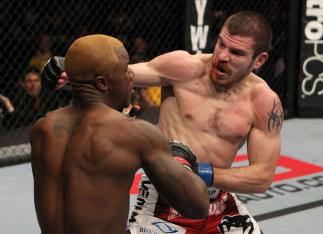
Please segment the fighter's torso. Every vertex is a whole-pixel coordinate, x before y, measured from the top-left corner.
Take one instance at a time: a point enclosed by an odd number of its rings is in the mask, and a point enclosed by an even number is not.
[[[173,89],[175,97],[169,97],[162,103],[159,124],[159,126],[165,135],[171,139],[176,139],[190,146],[197,155],[200,161],[212,162],[216,167],[230,167],[231,164],[237,151],[245,141],[253,123],[254,115],[250,94],[252,87],[249,85],[244,86],[237,90],[224,92],[217,92],[213,89],[207,73],[200,78],[191,80],[184,84],[175,85]]]
[[[39,213],[43,221],[42,226],[58,224],[57,220],[61,220],[58,226],[63,224],[64,233],[124,233],[129,206],[129,191],[133,177],[138,167],[138,163],[127,149],[120,147],[115,139],[124,138],[121,132],[122,126],[118,125],[119,119],[109,115],[114,121],[101,121],[97,114],[104,116],[110,114],[103,111],[79,116],[67,108],[52,114],[50,122],[51,128],[49,135],[48,145],[43,145],[47,152],[43,155],[46,159],[41,166],[48,170],[41,172],[45,175],[43,179],[45,185],[40,186],[39,200],[43,201],[40,205]],[[51,207],[46,201],[55,202]]]

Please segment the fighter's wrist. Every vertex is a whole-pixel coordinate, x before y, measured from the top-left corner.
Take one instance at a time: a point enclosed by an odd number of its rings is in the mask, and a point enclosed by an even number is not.
[[[200,177],[206,184],[209,187],[213,186],[214,175],[214,171],[213,166],[211,163],[198,163],[198,174]]]

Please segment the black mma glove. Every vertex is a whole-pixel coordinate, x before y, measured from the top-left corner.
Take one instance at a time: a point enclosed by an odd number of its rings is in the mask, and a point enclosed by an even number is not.
[[[180,162],[186,167],[192,171],[197,174],[197,159],[195,155],[191,150],[190,148],[178,141],[174,140],[169,140],[169,144],[170,146],[171,152],[175,159]]]
[[[53,91],[56,87],[61,74],[64,70],[64,63],[65,57],[55,56],[48,60],[43,69],[41,73],[41,80],[42,86]]]
[[[213,182],[214,174],[213,167],[211,163],[197,163],[197,159],[195,155],[189,147],[175,140],[169,140],[170,148],[173,155],[176,160],[180,162],[186,167],[193,171],[195,173],[199,175],[202,180],[206,183],[208,187],[213,186]]]

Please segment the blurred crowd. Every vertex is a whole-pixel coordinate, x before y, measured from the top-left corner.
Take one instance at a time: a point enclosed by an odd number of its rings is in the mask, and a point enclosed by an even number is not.
[[[0,81],[0,130],[9,130],[29,126],[46,113],[54,109],[68,105],[71,101],[71,95],[68,87],[58,92],[45,90],[41,87],[40,78],[40,72],[46,62],[54,55],[64,56],[65,51],[69,44],[76,38],[87,34],[98,33],[109,34],[121,40],[129,52],[131,63],[135,63],[148,61],[159,54],[176,49],[183,49],[184,43],[184,28],[182,20],[183,14],[183,5],[178,1],[158,1],[146,2],[131,0],[126,0],[121,4],[116,0],[106,1],[86,0],[80,4],[75,0],[62,3],[60,1],[54,0],[45,4],[40,0],[33,1],[23,0],[3,0],[0,4],[5,10],[0,18],[0,32],[3,36],[0,40],[0,48],[2,52],[0,67],[2,74]],[[277,93],[285,95],[285,86],[281,84],[281,78],[285,73],[285,54],[286,36],[284,28],[287,24],[287,14],[273,14],[272,11],[283,12],[285,5],[280,1],[271,1],[272,8],[269,13],[274,32],[273,48],[276,54],[271,55],[270,60],[263,69],[264,77],[268,77],[280,89]],[[136,88],[132,98],[132,104],[141,106],[141,110],[138,117],[157,124],[161,93],[160,86],[150,88]],[[211,33],[215,38],[223,22],[228,15],[246,5],[244,1],[239,0],[237,4],[225,4],[223,0],[212,3],[211,19],[212,25],[210,25]],[[253,0],[256,4],[252,7],[261,9],[262,0]]]
[[[1,114],[1,125],[2,129],[9,130],[22,127],[27,127],[31,125],[39,118],[45,115],[49,111],[68,105],[71,99],[70,93],[63,89],[57,92],[42,89],[40,77],[41,70],[36,66],[32,65],[27,67],[24,73],[9,94],[1,94],[0,98],[1,106],[0,110]]]
[[[31,126],[37,119],[43,116],[48,112],[67,105],[71,103],[71,94],[68,86],[58,91],[53,91],[42,88],[41,81],[41,71],[45,64],[53,55],[52,49],[53,45],[53,36],[50,34],[41,34],[37,39],[37,49],[35,53],[30,59],[26,68],[13,86],[8,86],[9,88],[3,90],[0,95],[0,112],[1,130],[10,130],[18,128]],[[158,108],[160,104],[160,87],[154,87],[150,88],[137,88],[133,94],[132,100],[132,104],[140,107],[139,118],[141,117],[153,123],[157,123],[158,112]],[[130,61],[132,63],[144,62],[149,60],[148,52],[149,46],[147,42],[141,35],[133,39]]]
[[[0,82],[0,132],[31,126],[36,120],[54,109],[66,106],[71,102],[71,94],[68,86],[57,92],[46,90],[41,86],[40,73],[46,62],[54,55],[64,56],[66,50],[71,42],[81,36],[96,33],[109,34],[121,40],[129,52],[131,63],[145,62],[157,55],[180,47],[178,28],[181,23],[178,19],[181,11],[180,2],[173,2],[155,1],[150,3],[130,0],[124,0],[122,4],[116,0],[107,1],[85,0],[80,4],[77,0],[44,2],[40,0],[31,1],[25,0],[2,0],[0,5],[4,10],[0,20],[0,32],[3,36],[0,40],[1,59],[0,68],[2,72]],[[153,123],[158,123],[158,108],[160,104],[160,87],[154,87],[145,89],[135,89],[132,100],[133,104],[140,106],[139,118],[145,119]],[[159,13],[151,15],[155,11]]]

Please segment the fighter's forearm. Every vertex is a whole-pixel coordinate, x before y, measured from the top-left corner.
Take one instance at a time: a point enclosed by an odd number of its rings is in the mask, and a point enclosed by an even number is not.
[[[144,165],[145,172],[153,183],[158,191],[163,195],[170,204],[172,206],[183,215],[190,218],[202,218],[206,216],[208,211],[209,201],[207,194],[205,183],[195,174],[187,169],[182,165],[171,158],[160,160],[156,160],[149,163],[150,165]]]
[[[263,166],[256,165],[258,166],[253,166],[241,167],[225,169],[218,168],[214,168],[214,178],[213,185],[218,188],[226,191],[240,193],[261,193],[266,191],[272,182],[274,171],[270,168]]]

